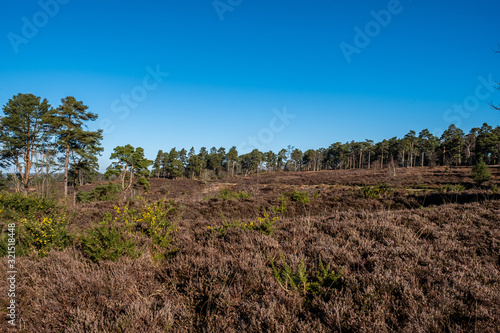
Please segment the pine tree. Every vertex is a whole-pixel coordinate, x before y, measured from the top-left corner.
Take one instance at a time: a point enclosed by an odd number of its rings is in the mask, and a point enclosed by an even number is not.
[[[142,147],[135,148],[129,144],[128,145],[115,147],[111,155],[110,160],[116,160],[108,168],[106,172],[107,177],[114,175],[120,177],[122,188],[122,190],[127,191],[134,184],[142,185],[147,190],[149,187],[149,178],[150,174],[148,167],[153,164],[153,161],[146,159],[144,155],[144,151]],[[125,181],[127,174],[129,177],[129,183],[125,186]],[[135,183],[133,181],[137,179]]]
[[[226,156],[226,157],[228,161],[228,169],[230,164],[231,166],[231,171],[232,169],[231,175],[234,176],[235,164],[238,158],[238,151],[237,151],[235,146],[232,146],[228,152]]]
[[[153,165],[153,169],[152,174],[156,175],[154,176],[156,177],[160,177],[162,171],[161,167],[162,163],[162,161],[164,158],[164,154],[162,150],[159,150],[156,158]]]
[[[41,169],[33,171],[35,155],[40,154],[49,141],[49,139],[53,133],[53,128],[47,120],[50,116],[52,109],[48,101],[32,94],[18,94],[8,101],[3,108],[5,116],[0,119],[0,139],[1,145],[0,156],[1,166],[6,167],[12,165],[16,167],[21,179],[23,193],[27,194],[30,180],[37,176]]]
[[[177,153],[176,148],[172,148],[169,154],[168,155],[166,167],[166,171],[168,175],[169,178],[174,179],[180,177],[181,177],[184,172],[184,167],[181,161],[180,162],[178,151]]]
[[[480,185],[490,180],[491,179],[491,175],[489,171],[489,169],[486,163],[481,159],[480,159],[478,163],[475,165],[473,169],[474,181]]]
[[[102,130],[94,131],[89,131],[85,130],[85,122],[90,121],[95,121],[98,117],[95,113],[87,112],[88,106],[84,105],[82,101],[77,101],[73,96],[69,96],[61,100],[61,104],[51,115],[48,122],[55,128],[55,132],[57,139],[57,147],[65,154],[64,159],[64,195],[67,196],[68,192],[68,180],[70,167],[78,171],[89,167],[82,164],[86,162],[93,164],[91,154],[97,154],[103,149],[99,149],[100,143],[102,139]],[[70,156],[70,155],[73,155],[73,161],[77,164],[70,166]]]

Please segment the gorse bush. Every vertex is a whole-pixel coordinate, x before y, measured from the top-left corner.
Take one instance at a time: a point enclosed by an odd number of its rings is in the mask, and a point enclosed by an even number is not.
[[[177,205],[172,201],[167,202],[165,200],[147,205],[140,214],[140,218],[135,221],[137,223],[145,223],[146,227],[145,232],[148,236],[152,238],[154,244],[159,246],[166,247],[172,242],[173,233],[177,230],[176,221],[171,221],[171,215],[179,209],[181,205]],[[177,218],[181,218],[179,214]]]
[[[19,242],[24,247],[38,251],[39,255],[42,256],[46,255],[52,248],[61,250],[73,243],[74,236],[67,230],[67,220],[65,214],[61,215],[56,215],[52,217],[44,217],[40,219],[27,218],[21,219],[19,229],[18,227],[19,238]]]
[[[148,203],[141,197],[135,202],[130,202],[121,208],[117,206],[114,207],[114,214],[107,213],[103,221],[97,224],[91,229],[86,234],[81,240],[83,253],[91,260],[95,262],[106,260],[115,260],[121,256],[129,256],[133,258],[138,256],[137,243],[132,240],[132,235],[137,234],[145,235],[151,239],[153,246],[152,251],[154,256],[163,254],[168,250],[174,234],[177,229],[177,221],[182,214],[181,207],[172,200],[168,201],[164,200],[152,203]]]
[[[274,225],[278,222],[279,218],[278,216],[273,217],[271,218],[265,209],[263,212],[263,217],[258,217],[256,223],[251,222],[250,229],[252,230],[256,230],[262,232],[267,235],[268,235],[272,234],[275,230]]]
[[[177,222],[182,214],[181,206],[172,200],[168,201],[164,199],[154,203],[147,203],[142,197],[138,197],[138,209],[127,204],[122,208],[115,206],[114,208],[116,216],[114,220],[123,224],[126,229],[130,233],[135,230],[139,230],[152,239],[153,243],[157,246],[166,248],[171,243],[174,233],[177,229]]]
[[[105,260],[115,261],[122,256],[128,256],[134,258],[139,256],[137,245],[130,237],[124,227],[121,228],[117,226],[115,220],[112,219],[111,214],[108,213],[102,221],[86,231],[81,240],[81,247],[85,256],[93,262],[97,262]]]
[[[40,256],[46,256],[51,249],[56,249],[60,250],[72,244],[74,237],[67,229],[68,220],[66,214],[63,209],[56,204],[55,200],[31,195],[25,196],[19,193],[4,193],[0,195],[0,216],[5,226],[9,221],[16,224],[16,255],[25,255],[32,251],[37,251]],[[6,255],[7,243],[7,235],[3,229],[0,238],[0,255]]]
[[[51,212],[54,208],[58,207],[56,201],[52,198],[45,198],[33,195],[25,196],[20,193],[2,193],[0,196],[0,209],[23,216],[33,215],[37,213],[42,213],[47,214]]]
[[[117,199],[118,193],[122,192],[121,185],[117,184],[110,183],[107,185],[98,185],[96,188],[89,192],[81,191],[76,195],[76,200],[79,202],[108,201]]]

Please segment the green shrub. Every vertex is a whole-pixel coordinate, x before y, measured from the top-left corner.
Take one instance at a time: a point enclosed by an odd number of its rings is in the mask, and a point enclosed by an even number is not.
[[[270,209],[274,214],[283,213],[284,213],[288,210],[286,210],[287,202],[288,200],[286,195],[282,193],[283,194],[280,194],[278,198],[279,206],[280,207],[277,207],[271,206]]]
[[[228,188],[224,188],[226,189],[223,189],[219,192],[218,197],[223,200],[228,200],[232,198],[232,193]]]
[[[225,189],[220,190],[218,194],[214,196],[211,196],[204,198],[205,200],[216,199],[220,199],[225,201],[228,200],[235,199],[239,200],[240,199],[245,199],[252,198],[252,193],[249,193],[245,191],[242,191],[238,192],[232,191],[228,188],[223,188]]]
[[[376,188],[373,188],[375,187],[364,185],[360,190],[360,192],[361,196],[367,199],[372,199],[379,198],[380,196],[379,190],[378,192]]]
[[[274,226],[280,218],[277,216],[271,218],[265,209],[263,212],[263,217],[258,217],[256,222],[251,222],[249,226],[250,230],[256,230],[262,232],[267,235],[268,235],[272,234],[275,230]]]
[[[304,204],[306,204],[310,202],[310,200],[308,197],[306,192],[303,192],[295,190],[292,192],[287,194],[292,202],[300,202]]]
[[[142,225],[141,229],[144,234],[152,238],[154,244],[165,247],[171,242],[176,227],[177,221],[182,216],[182,211],[178,212],[181,207],[172,200],[168,201],[164,199],[154,203],[147,203],[142,197],[138,197],[139,201],[139,209],[129,207],[128,203],[122,208],[115,206],[114,209],[116,214],[115,221],[122,223],[130,233],[138,224]]]
[[[110,214],[108,213],[103,220],[103,221],[95,225],[90,229],[86,231],[85,235],[81,239],[81,244],[83,252],[91,261],[96,262],[107,260],[115,261],[117,259],[122,256],[129,256],[133,258],[137,257],[139,254],[136,248],[137,244],[129,238],[124,228],[118,228],[115,223]]]
[[[219,198],[223,200],[238,199],[242,199],[251,198],[253,194],[242,191],[238,192],[230,191],[228,188],[221,190],[219,194]]]
[[[252,221],[248,223],[239,220],[228,222],[222,214],[223,224],[218,227],[208,225],[207,227],[209,231],[216,232],[221,235],[225,235],[228,230],[234,228],[240,229],[246,231],[252,231],[252,230],[264,233],[264,234],[268,235],[272,234],[275,230],[274,225],[280,218],[277,216],[271,218],[265,209],[263,212],[263,217],[258,217],[256,221]]]
[[[389,185],[385,184],[379,184],[381,185],[373,186],[365,185],[360,189],[360,193],[363,198],[370,199],[374,199],[392,196],[394,193],[394,191]]]
[[[25,255],[32,251],[37,251],[40,256],[44,256],[52,249],[62,249],[72,244],[74,237],[67,229],[67,217],[63,210],[58,206],[53,198],[44,198],[33,195],[25,196],[20,193],[2,193],[0,196],[0,217],[4,222],[4,226],[0,238],[0,256],[6,255],[7,243],[8,236],[5,229],[8,224],[7,222],[15,223],[16,245],[16,254],[20,256]]]
[[[279,269],[275,267],[274,260],[271,257],[271,264],[273,272],[273,275],[284,290],[288,291],[293,290],[298,291],[305,294],[307,291],[308,279],[308,275],[306,271],[306,267],[304,263],[303,259],[300,261],[295,274],[291,269],[287,263],[282,253],[281,255],[282,267]]]
[[[235,228],[239,228],[240,229],[245,230],[245,225],[243,222],[239,221],[233,221],[229,222],[224,219],[226,218],[223,218],[223,222],[224,221],[222,225],[217,227],[211,225],[207,226],[208,231],[217,233],[220,235],[225,235],[229,229]]]
[[[0,235],[0,257],[6,257],[9,253],[9,247],[15,246],[15,254],[17,257],[27,255],[30,251],[28,244],[18,241],[20,240],[19,233],[19,227],[13,222],[9,223],[3,223],[2,228]],[[8,241],[10,237],[10,230],[14,230],[13,234],[15,241],[14,245]]]
[[[50,213],[54,208],[59,207],[53,198],[45,198],[34,195],[25,196],[20,193],[2,193],[0,196],[0,210],[11,211],[11,213],[16,213],[22,217],[26,217],[31,216],[37,213],[41,213],[46,214]]]
[[[447,184],[445,185],[440,187],[439,190],[439,191],[444,192],[461,192],[465,190],[465,186],[464,186],[460,184]]]
[[[0,170],[0,190],[3,190],[7,188],[8,180],[7,178],[3,176],[2,172]]]
[[[49,216],[21,218],[18,223],[15,223],[15,235],[16,243],[15,247],[17,256],[27,255],[30,251],[37,251],[40,256],[46,256],[51,249],[61,250],[73,244],[74,235],[69,232],[67,228],[67,221],[65,213],[53,214]],[[0,239],[0,256],[5,256],[7,253],[7,238],[8,240],[7,227],[8,223],[4,223],[4,227]],[[9,224],[14,224],[14,221]]]
[[[495,184],[491,186],[491,189],[494,194],[499,194],[499,189],[498,185]]]
[[[481,159],[480,160],[474,167],[473,170],[473,178],[476,183],[480,185],[491,180],[491,175],[489,171],[489,169],[486,163]]]
[[[107,201],[118,199],[116,195],[122,191],[120,184],[109,183],[108,185],[98,185],[96,188],[89,192],[83,191],[78,192],[75,199],[79,202]]]
[[[331,269],[329,264],[325,267],[323,263],[320,258],[319,263],[319,268],[317,273],[314,279],[310,282],[309,287],[309,291],[313,293],[318,294],[324,293],[324,289],[326,289],[326,293],[332,289],[341,289],[342,287],[344,272],[342,268],[338,273]]]
[[[279,269],[275,264],[273,258],[271,258],[271,266],[273,271],[273,275],[282,288],[288,291],[294,290],[304,295],[310,294],[325,295],[330,293],[335,289],[341,289],[343,284],[343,277],[344,273],[342,268],[338,273],[330,269],[330,265],[324,266],[323,262],[319,259],[318,270],[315,274],[309,274],[303,259],[299,263],[295,273],[286,262],[285,257],[281,253],[281,266]]]
[[[150,237],[151,237],[154,244],[163,247],[167,247],[171,242],[173,237],[173,233],[177,230],[176,221],[172,221],[170,217],[171,213],[175,212],[179,209],[180,205],[176,204],[172,201],[167,201],[163,200],[158,202],[149,204],[143,208],[140,218],[135,221],[138,222],[145,223],[147,227],[144,232]],[[180,213],[176,218],[180,218]]]
[[[67,225],[67,220],[64,214],[51,217],[45,217],[42,219],[29,219],[25,218],[20,221],[20,226],[19,230],[20,242],[25,246],[38,251],[39,255],[44,256],[53,248],[61,250],[73,243],[73,235],[68,232]]]

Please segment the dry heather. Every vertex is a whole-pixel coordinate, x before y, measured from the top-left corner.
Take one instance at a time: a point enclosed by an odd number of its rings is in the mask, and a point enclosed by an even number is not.
[[[150,197],[153,201],[166,194],[185,207],[168,253],[160,261],[149,252],[147,241],[142,241],[142,254],[136,259],[124,256],[115,261],[90,262],[83,254],[78,244],[59,251],[52,250],[47,257],[40,258],[35,253],[17,260],[20,321],[18,331],[37,332],[339,332],[496,332],[500,326],[500,201],[498,195],[485,188],[474,190],[468,169],[453,170],[450,175],[442,169],[398,170],[400,178],[394,179],[382,171],[343,171],[265,175],[228,179],[205,184],[188,180],[174,181],[154,180]],[[118,201],[81,204],[72,219],[72,225],[84,230],[111,210]],[[291,193],[295,188],[306,192],[309,202],[286,200],[286,210],[268,214],[278,217],[269,234],[248,226],[264,218],[263,207],[268,213],[283,203],[278,199],[281,193]],[[216,196],[224,187],[254,193],[251,198],[224,200]],[[388,183],[392,190],[369,197],[361,194],[364,184]],[[0,263],[2,309],[5,309],[6,257]],[[458,191],[437,190],[440,185],[461,183],[465,188]],[[422,191],[422,183],[436,188]],[[492,183],[500,181],[497,168]]]

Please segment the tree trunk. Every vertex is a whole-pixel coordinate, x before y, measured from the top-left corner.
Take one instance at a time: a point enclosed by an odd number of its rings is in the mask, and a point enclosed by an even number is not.
[[[126,190],[125,189],[125,179],[128,167],[128,165],[127,165],[125,166],[124,166],[122,170],[123,170],[122,172],[123,174],[121,178],[122,191]]]
[[[127,188],[127,190],[132,186],[133,180],[133,176],[134,168],[135,167],[131,166],[130,171],[130,175],[129,184]]]
[[[64,168],[65,166],[64,177],[64,197],[66,198],[68,194],[68,182],[69,156],[70,148],[68,145],[66,148],[65,163]]]

